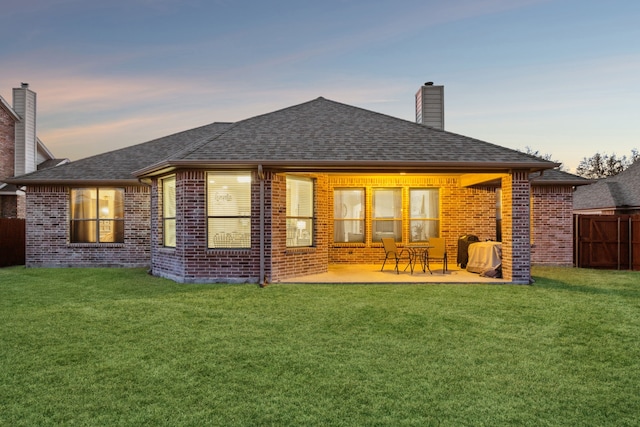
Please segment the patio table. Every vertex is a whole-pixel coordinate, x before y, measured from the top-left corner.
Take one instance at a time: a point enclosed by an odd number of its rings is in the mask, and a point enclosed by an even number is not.
[[[412,261],[415,265],[416,260],[420,261],[422,267],[422,271],[425,272],[428,270],[431,274],[433,274],[429,266],[428,250],[434,246],[425,244],[413,244],[405,246],[410,252]]]

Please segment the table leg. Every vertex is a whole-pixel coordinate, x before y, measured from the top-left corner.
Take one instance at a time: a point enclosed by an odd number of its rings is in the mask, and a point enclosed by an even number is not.
[[[428,249],[425,249],[425,250],[422,255],[423,263],[423,272],[425,272],[428,270],[431,275],[433,274],[433,273],[430,268],[429,264]]]

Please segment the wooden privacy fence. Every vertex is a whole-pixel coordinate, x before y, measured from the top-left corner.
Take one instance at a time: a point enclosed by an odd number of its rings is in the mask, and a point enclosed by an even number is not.
[[[0,267],[5,267],[13,265],[25,265],[25,219],[12,219],[0,218]]]
[[[640,270],[640,215],[575,215],[574,220],[574,229],[575,233],[574,246],[574,262],[576,267],[627,270]]]

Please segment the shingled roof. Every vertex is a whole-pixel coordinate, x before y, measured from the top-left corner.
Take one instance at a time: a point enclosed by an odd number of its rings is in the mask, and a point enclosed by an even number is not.
[[[557,169],[550,169],[542,172],[541,176],[536,177],[532,177],[532,182],[537,185],[561,185],[584,186],[594,182],[594,181]]]
[[[234,123],[215,123],[129,147],[80,160],[59,167],[14,178],[10,182],[23,184],[44,183],[94,182],[98,183],[130,181],[178,167],[251,167],[259,165],[287,169],[310,170],[434,171],[463,172],[505,172],[513,168],[537,171],[552,169],[558,164],[530,155],[483,141],[333,101],[321,97],[311,101]]]
[[[504,170],[512,168],[539,170],[553,168],[556,164],[521,152],[457,134],[432,128],[412,122],[329,100],[321,97],[311,101],[237,122],[226,131],[160,163],[139,171],[142,175],[169,166],[187,166],[208,164],[229,165],[261,165],[305,169],[330,169],[389,168],[415,168],[435,170]]]
[[[574,210],[607,209],[640,209],[640,161],[637,161],[628,168],[622,172],[614,176],[599,180],[599,181],[590,185],[578,188],[574,194],[573,204]]]
[[[134,171],[160,161],[188,148],[192,145],[218,134],[229,128],[231,123],[216,123],[210,124],[156,139],[143,143],[78,160],[64,165],[27,174],[7,181],[21,184],[42,183],[102,183],[111,182],[115,183],[125,181],[138,182],[137,178],[133,175]]]

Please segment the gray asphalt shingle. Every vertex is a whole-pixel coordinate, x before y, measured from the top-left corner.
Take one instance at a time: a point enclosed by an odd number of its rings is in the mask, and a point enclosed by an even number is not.
[[[380,162],[475,162],[538,163],[543,167],[550,167],[551,163],[517,151],[453,133],[431,128],[408,121],[329,100],[321,97],[308,102],[238,122],[226,131],[193,150],[174,157],[175,160],[210,161],[226,161],[230,160],[247,161],[263,160],[293,162],[339,162],[343,161]]]

